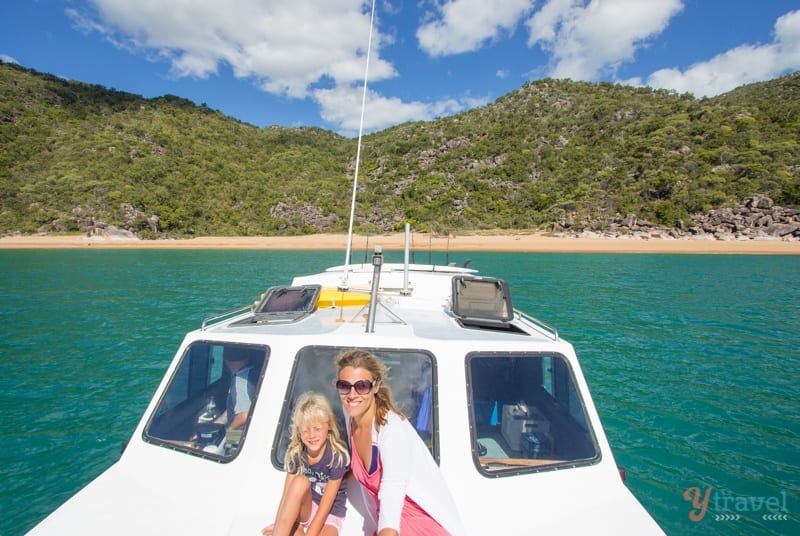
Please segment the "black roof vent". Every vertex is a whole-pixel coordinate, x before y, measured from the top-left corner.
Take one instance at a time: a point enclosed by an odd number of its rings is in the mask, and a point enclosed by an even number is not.
[[[459,275],[452,278],[452,312],[464,325],[500,328],[507,327],[514,315],[509,288],[507,282],[501,279]]]
[[[298,320],[309,314],[315,310],[321,290],[321,285],[304,285],[295,287],[288,287],[282,286],[270,288],[254,311],[254,321],[259,322],[290,322]]]

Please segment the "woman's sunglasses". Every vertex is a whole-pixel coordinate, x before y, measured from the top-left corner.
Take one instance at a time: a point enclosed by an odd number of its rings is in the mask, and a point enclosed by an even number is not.
[[[352,384],[344,380],[338,380],[335,385],[341,395],[348,395],[353,387],[358,395],[364,395],[368,394],[375,384],[377,382],[364,380],[359,380]]]

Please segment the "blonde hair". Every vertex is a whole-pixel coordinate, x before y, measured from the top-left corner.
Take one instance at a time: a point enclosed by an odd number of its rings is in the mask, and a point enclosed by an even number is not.
[[[388,373],[389,369],[379,358],[369,351],[355,349],[342,352],[336,358],[336,364],[338,368],[337,374],[346,367],[361,368],[368,371],[372,376],[373,382],[379,382],[378,388],[375,393],[376,415],[376,422],[378,426],[386,425],[386,416],[390,410],[406,419],[406,415],[395,406],[390,388],[388,384]]]
[[[296,401],[292,416],[292,422],[289,446],[284,458],[284,465],[287,472],[297,474],[303,474],[307,468],[306,463],[301,455],[305,448],[302,442],[300,431],[303,423],[326,423],[329,428],[326,444],[332,453],[330,467],[338,465],[343,466],[350,463],[349,449],[342,439],[334,414],[326,397],[318,393],[312,392],[307,392],[300,395]]]

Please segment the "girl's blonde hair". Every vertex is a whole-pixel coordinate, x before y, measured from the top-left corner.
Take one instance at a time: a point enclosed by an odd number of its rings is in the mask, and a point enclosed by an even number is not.
[[[390,388],[388,384],[388,367],[374,354],[365,350],[354,349],[340,353],[336,358],[337,374],[346,367],[361,368],[368,371],[372,376],[373,382],[380,382],[375,394],[376,414],[376,422],[378,426],[386,425],[386,416],[390,410],[406,419],[406,415],[395,406]]]
[[[332,454],[330,468],[339,465],[346,465],[350,463],[349,447],[343,441],[334,414],[326,397],[318,393],[312,392],[307,392],[300,395],[296,401],[292,416],[291,432],[289,445],[285,455],[284,462],[286,471],[295,474],[303,474],[307,468],[302,456],[304,448],[300,431],[303,423],[326,423],[329,428],[327,445]]]

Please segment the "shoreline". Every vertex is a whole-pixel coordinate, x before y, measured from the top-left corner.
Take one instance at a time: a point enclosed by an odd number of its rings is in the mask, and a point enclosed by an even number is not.
[[[664,253],[687,254],[751,254],[800,255],[800,241],[788,241],[775,239],[753,240],[719,240],[712,238],[679,239],[667,238],[649,238],[561,237],[538,233],[483,234],[450,236],[431,236],[426,233],[411,233],[411,246],[412,250],[453,251],[592,253]],[[345,250],[347,246],[347,234],[315,234],[311,235],[280,237],[261,236],[253,237],[203,237],[175,240],[146,240],[78,235],[44,235],[0,237],[0,250],[29,249],[77,249],[89,247],[99,249],[188,249]],[[386,251],[404,249],[404,232],[374,236],[354,235],[351,246],[352,251],[372,250],[379,245]]]

